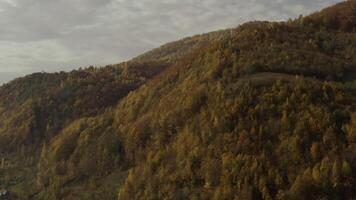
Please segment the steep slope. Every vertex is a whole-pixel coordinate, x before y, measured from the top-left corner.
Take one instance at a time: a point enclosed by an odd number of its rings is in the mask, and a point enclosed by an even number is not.
[[[118,163],[121,157],[120,146],[117,136],[110,128],[111,120],[111,107],[128,94],[164,70],[193,49],[200,47],[208,43],[206,35],[202,35],[171,43],[165,46],[161,47],[159,51],[166,51],[162,59],[156,59],[156,49],[126,63],[99,68],[91,67],[85,69],[75,70],[69,73],[62,72],[53,74],[45,73],[38,73],[17,79],[0,87],[0,156],[5,162],[3,169],[0,169],[0,173],[7,176],[0,179],[0,187],[8,188],[13,194],[12,198],[41,198],[50,199],[62,196],[53,190],[70,185],[70,194],[77,193],[77,198],[112,199],[116,192],[116,184],[118,177],[125,177],[125,163]],[[79,125],[81,130],[95,128],[93,137],[85,137],[85,144],[74,144],[75,139],[83,139],[70,136],[82,133],[75,128]],[[73,170],[71,176],[60,180],[50,180],[59,170],[57,166],[58,162],[62,165],[62,172],[69,164]],[[69,158],[66,158],[66,165],[62,163],[63,155],[74,152],[79,154],[72,164]],[[57,149],[47,148],[47,144],[55,144],[59,143]],[[88,196],[85,191],[97,189]],[[99,188],[98,183],[102,183],[104,188]],[[82,164],[77,163],[79,155]],[[97,148],[97,152],[94,156],[92,152]],[[102,128],[101,132],[96,132],[99,130],[98,125]],[[39,157],[43,158],[38,166]],[[103,158],[103,163],[96,162]],[[96,124],[105,121],[104,125]],[[89,180],[95,184],[87,184]],[[208,35],[217,35],[217,33],[212,33]],[[109,164],[113,160],[117,160]]]
[[[313,27],[305,23],[304,18],[292,22],[284,23],[273,23],[257,22],[245,24],[234,31],[231,37],[226,37],[194,52],[181,60],[178,64],[143,87],[132,93],[120,103],[116,110],[115,121],[122,139],[127,160],[134,166],[119,193],[119,199],[352,199],[356,197],[355,184],[355,104],[356,36],[352,29],[336,28],[330,29],[328,24]],[[328,18],[330,12],[336,16],[342,12],[354,14],[355,1],[350,1],[326,10],[320,14]]]
[[[28,196],[37,191],[36,186],[32,182],[36,180],[37,166],[38,161],[41,152],[42,146],[51,141],[56,137],[60,137],[62,130],[73,122],[82,118],[99,116],[108,110],[131,91],[137,88],[151,78],[169,66],[165,63],[151,62],[130,62],[118,65],[101,68],[90,67],[86,69],[76,70],[69,73],[62,72],[53,74],[39,73],[17,79],[5,85],[0,88],[0,156],[5,162],[2,171],[8,176],[0,182],[8,188],[18,189],[25,194],[21,198]],[[24,174],[27,169],[32,173]]]
[[[356,198],[356,156],[356,64],[355,1],[348,1],[306,17],[284,23],[250,22],[236,28],[188,38],[161,47],[136,58],[131,62],[99,69],[91,68],[70,73],[46,74],[37,74],[16,80],[0,88],[0,148],[6,164],[0,171],[0,183],[21,199],[192,199],[350,199]]]

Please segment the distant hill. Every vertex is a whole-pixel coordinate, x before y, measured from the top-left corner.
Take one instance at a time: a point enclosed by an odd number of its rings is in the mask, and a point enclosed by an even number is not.
[[[97,68],[91,67],[66,73],[38,73],[14,80],[0,88],[0,187],[9,190],[11,199],[143,199],[147,200],[168,199],[176,200],[185,199],[227,200],[234,199],[356,199],[356,1],[347,1],[308,16],[285,22],[249,22],[236,28],[195,36],[170,43],[139,56],[126,63]]]

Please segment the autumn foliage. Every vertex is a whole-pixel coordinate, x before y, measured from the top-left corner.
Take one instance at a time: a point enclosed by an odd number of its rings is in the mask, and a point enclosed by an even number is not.
[[[21,198],[48,199],[117,199],[121,200],[138,199],[152,200],[163,199],[200,199],[204,200],[257,199],[356,199],[356,62],[355,1],[347,1],[308,16],[285,22],[250,22],[236,28],[192,37],[168,44],[138,57],[127,63],[99,68],[91,67],[67,73],[45,74],[35,74],[15,80],[0,88],[0,151],[9,163],[0,173],[9,174],[6,178],[0,178],[0,183],[16,191]]]

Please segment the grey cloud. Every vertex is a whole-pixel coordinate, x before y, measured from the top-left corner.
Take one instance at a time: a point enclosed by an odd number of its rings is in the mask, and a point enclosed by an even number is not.
[[[37,71],[52,71],[67,70],[92,64],[101,65],[123,61],[167,42],[183,37],[224,28],[234,27],[241,23],[252,20],[283,20],[296,17],[300,14],[306,14],[335,3],[340,0],[205,0],[0,0],[0,58],[0,84],[16,76]]]

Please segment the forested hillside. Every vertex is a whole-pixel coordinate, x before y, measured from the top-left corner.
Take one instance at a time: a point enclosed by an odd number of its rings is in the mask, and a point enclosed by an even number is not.
[[[136,89],[170,65],[162,62],[130,62],[117,65],[108,66],[101,68],[90,67],[85,69],[76,70],[69,73],[62,72],[53,74],[39,73],[17,79],[5,85],[0,88],[0,153],[4,161],[2,182],[7,187],[16,187],[13,189],[22,191],[21,198],[28,196],[37,191],[37,187],[31,182],[35,182],[38,162],[42,148],[51,141],[75,120],[87,117],[95,117],[107,112],[131,91]],[[21,174],[23,173],[27,170],[31,171],[31,174]]]
[[[40,73],[17,79],[0,88],[0,151],[1,155],[0,186],[10,191],[10,199],[117,199],[121,200],[140,199],[150,200],[165,199],[204,199],[208,200],[257,199],[356,199],[356,1],[352,0],[334,6],[308,16],[285,22],[250,22],[235,28],[192,37],[168,44],[137,57],[126,63],[99,68],[91,67],[66,73],[45,74]]]

